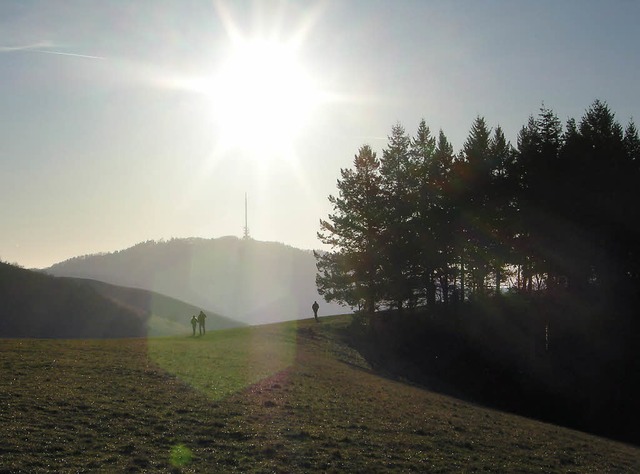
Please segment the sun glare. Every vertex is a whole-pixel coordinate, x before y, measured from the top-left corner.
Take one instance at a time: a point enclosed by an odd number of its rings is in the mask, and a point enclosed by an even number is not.
[[[220,146],[224,149],[238,149],[254,154],[260,154],[262,159],[267,155],[283,155],[289,152],[293,141],[307,121],[319,97],[312,80],[296,56],[295,48],[282,42],[252,39],[237,41],[210,80],[208,94],[211,100],[212,112],[219,132]]]

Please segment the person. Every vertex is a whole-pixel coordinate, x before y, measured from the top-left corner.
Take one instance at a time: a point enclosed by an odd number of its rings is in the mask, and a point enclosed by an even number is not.
[[[200,335],[202,335],[206,333],[205,326],[205,322],[206,316],[204,312],[202,311],[201,310],[198,316],[199,330]]]
[[[196,334],[196,326],[198,322],[198,321],[195,315],[193,315],[191,319],[191,323],[193,331],[193,336],[197,335]]]
[[[319,306],[317,302],[318,301],[314,301],[313,306],[312,304],[312,309],[314,313],[314,317],[317,323],[318,321],[318,312]]]

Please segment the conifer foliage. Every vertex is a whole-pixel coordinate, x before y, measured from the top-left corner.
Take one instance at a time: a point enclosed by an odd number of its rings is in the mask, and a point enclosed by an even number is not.
[[[354,169],[341,169],[341,179],[336,183],[340,194],[336,197],[330,195],[329,200],[334,209],[334,213],[329,215],[328,220],[320,220],[321,230],[317,237],[325,244],[330,245],[333,251],[328,253],[315,252],[318,270],[316,281],[319,292],[326,300],[345,303],[353,307],[361,306],[372,313],[379,302],[382,290],[382,257],[380,250],[383,246],[383,230],[382,211],[385,207],[382,200],[382,181],[379,170],[380,162],[376,155],[368,145],[363,145],[354,159]]]
[[[526,293],[563,291],[578,295],[599,292],[609,298],[637,299],[640,277],[640,215],[636,204],[640,202],[640,141],[633,121],[623,129],[605,102],[594,101],[579,122],[569,119],[564,128],[553,110],[542,106],[537,116],[531,116],[518,134],[516,147],[511,146],[500,127],[490,128],[483,117],[476,117],[461,150],[456,155],[443,130],[434,136],[424,120],[419,123],[415,137],[409,136],[401,124],[394,125],[380,160],[368,145],[361,146],[352,169],[341,169],[337,196],[328,197],[334,211],[321,224],[320,241],[331,246],[331,251],[317,254],[317,285],[324,298],[372,311],[378,308],[395,308],[401,312],[406,308],[444,306],[512,291]]]

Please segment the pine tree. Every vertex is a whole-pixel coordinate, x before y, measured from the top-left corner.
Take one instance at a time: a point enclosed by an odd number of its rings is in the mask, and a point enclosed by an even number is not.
[[[461,154],[461,164],[460,168],[465,189],[460,203],[461,229],[463,238],[461,271],[464,275],[466,264],[471,280],[471,289],[481,295],[485,293],[485,278],[489,272],[489,236],[486,231],[489,214],[488,190],[491,184],[492,162],[490,150],[490,131],[483,117],[477,117],[473,123],[468,137],[464,144]]]
[[[366,312],[373,313],[380,298],[382,289],[381,272],[382,261],[381,256],[382,243],[380,239],[383,224],[381,220],[382,199],[381,180],[379,172],[380,163],[375,154],[368,145],[363,145],[355,157],[353,169],[341,169],[341,179],[337,181],[338,197],[328,196],[334,212],[325,220],[320,221],[321,230],[318,234],[319,241],[331,247],[331,251],[326,253],[315,252],[318,271],[316,278],[319,293],[329,301],[335,301],[365,308]]]
[[[562,166],[560,155],[563,139],[562,128],[559,120],[553,111],[543,106],[537,118],[531,116],[526,126],[522,128],[518,136],[518,144],[514,169],[517,174],[512,181],[518,180],[518,184],[515,201],[518,211],[516,216],[514,232],[516,247],[520,249],[520,254],[516,258],[522,274],[520,289],[530,292],[533,290],[533,280],[534,274],[542,278],[545,286],[557,281],[558,266],[557,257],[558,233],[563,224],[559,211],[565,201],[566,171]]]
[[[510,143],[506,139],[503,130],[499,126],[495,129],[489,145],[492,164],[490,185],[487,190],[488,196],[488,204],[486,226],[487,232],[491,235],[488,243],[489,263],[495,274],[495,296],[500,295],[500,287],[503,280],[504,269],[509,261],[512,246],[511,225],[514,209],[514,188],[511,184],[513,165],[513,150]]]
[[[405,302],[413,300],[414,276],[415,235],[412,231],[412,223],[415,213],[415,202],[416,178],[414,170],[414,165],[410,152],[410,139],[402,125],[396,124],[392,128],[387,147],[383,151],[383,155],[380,164],[381,185],[384,203],[381,209],[383,212],[384,228],[381,236],[383,244],[380,250],[384,258],[383,271],[385,277],[386,299],[401,311]]]
[[[610,286],[614,284],[614,274],[618,272],[615,254],[618,250],[616,240],[622,237],[626,215],[623,196],[625,188],[624,182],[631,169],[624,146],[622,126],[618,122],[606,103],[596,100],[586,112],[579,124],[579,131],[582,142],[579,173],[581,189],[577,190],[576,195],[582,202],[581,208],[575,210],[576,227],[579,233],[577,240],[581,242],[581,254],[576,255],[572,276],[578,285],[577,289],[586,291],[589,280],[597,282],[601,286]],[[579,264],[581,262],[589,263],[589,267]]]
[[[438,255],[438,247],[441,243],[436,240],[435,233],[438,225],[437,218],[435,214],[439,197],[439,190],[432,184],[435,173],[435,159],[436,141],[424,119],[419,124],[416,135],[411,141],[411,156],[414,190],[414,200],[415,206],[411,223],[411,231],[414,237],[415,247],[415,270],[417,291],[426,297],[427,306],[432,307],[435,303],[436,286],[434,281]]]
[[[624,139],[624,146],[628,157],[632,162],[640,164],[640,140],[637,129],[633,120],[630,120],[625,130]]]
[[[625,224],[623,234],[620,243],[624,250],[623,258],[624,264],[624,272],[627,277],[625,284],[627,293],[631,295],[637,295],[640,287],[640,249],[638,245],[640,241],[640,209],[637,204],[640,200],[640,144],[640,140],[637,129],[632,119],[626,127],[623,141],[629,168],[625,181],[625,193],[620,199],[620,204],[625,211]],[[636,302],[632,301],[631,305],[635,306]]]
[[[441,129],[438,135],[437,143],[430,168],[428,184],[432,191],[433,199],[431,216],[432,222],[432,233],[435,244],[436,256],[436,263],[435,267],[441,290],[442,300],[445,305],[449,304],[450,288],[455,276],[455,217],[456,213],[455,202],[452,186],[454,159],[453,147]]]
[[[540,258],[536,251],[536,247],[533,242],[534,238],[532,234],[535,230],[532,223],[535,218],[535,199],[534,194],[536,187],[531,184],[536,181],[535,165],[540,147],[540,138],[537,123],[534,117],[530,116],[527,125],[523,126],[518,135],[515,165],[516,175],[515,181],[516,193],[515,205],[518,210],[515,217],[513,230],[514,234],[514,246],[520,250],[514,257],[515,259],[512,263],[517,265],[518,271],[517,285],[519,290],[524,291],[531,290],[533,274],[536,270]]]

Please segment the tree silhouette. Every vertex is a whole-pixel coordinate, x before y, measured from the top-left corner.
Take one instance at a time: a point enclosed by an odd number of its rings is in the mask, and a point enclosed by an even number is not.
[[[561,123],[550,109],[542,107],[537,118],[531,116],[526,126],[522,128],[518,136],[518,144],[514,169],[518,188],[516,195],[518,209],[515,232],[519,254],[516,259],[521,274],[520,289],[530,293],[533,289],[533,275],[545,276],[543,285],[547,285],[550,279],[556,281],[558,270],[553,264],[558,262],[553,253],[553,249],[559,249],[558,235],[554,235],[562,225],[559,212],[566,198],[562,196],[565,189],[566,174],[570,169],[563,168],[559,160],[559,156],[563,140]]]
[[[461,271],[464,276],[466,270],[470,278],[471,291],[483,295],[485,291],[485,282],[490,266],[490,250],[492,237],[489,227],[492,212],[489,201],[489,192],[493,178],[493,163],[490,146],[490,131],[483,117],[477,117],[473,123],[467,139],[460,154],[460,172],[464,189],[460,196],[460,234],[463,239],[461,247],[463,262],[461,266]]]
[[[412,139],[400,123],[393,126],[380,162],[369,146],[363,146],[356,157],[353,170],[342,169],[338,197],[329,197],[335,212],[321,222],[320,241],[333,247],[331,252],[318,255],[318,284],[325,297],[373,309],[377,303],[401,310],[423,304],[431,308],[439,301],[448,304],[452,295],[462,302],[473,296],[499,295],[507,273],[515,271],[514,288],[524,293],[565,291],[582,296],[596,290],[610,300],[618,291],[635,298],[640,277],[640,252],[637,245],[640,223],[640,212],[634,204],[640,200],[640,140],[633,120],[623,129],[605,102],[594,101],[579,122],[569,118],[564,129],[556,114],[545,106],[520,129],[515,150],[499,126],[492,131],[480,115],[473,122],[468,136],[457,158],[442,130],[436,139],[423,119]]]
[[[514,151],[511,145],[506,139],[503,130],[498,126],[495,130],[489,144],[489,150],[491,159],[490,184],[487,190],[487,195],[486,199],[487,205],[485,228],[490,237],[487,246],[489,265],[493,270],[495,277],[494,281],[495,295],[499,297],[501,285],[504,279],[504,269],[511,260],[513,240],[511,223],[514,217],[515,188],[512,184],[514,167],[513,168]]]
[[[410,225],[415,213],[416,185],[415,167],[410,152],[410,139],[401,125],[397,123],[392,129],[387,148],[383,149],[383,156],[380,162],[380,171],[383,202],[381,213],[383,224],[381,230],[382,246],[379,250],[383,256],[383,272],[385,280],[385,298],[402,312],[404,302],[412,299],[413,275],[412,262],[416,252],[415,234]]]
[[[414,195],[413,199],[414,207],[409,225],[414,238],[415,250],[415,258],[411,259],[415,263],[416,289],[418,293],[426,298],[426,304],[431,307],[436,303],[436,273],[439,266],[439,242],[436,233],[436,229],[439,224],[436,210],[441,198],[441,191],[434,181],[438,172],[435,156],[436,150],[436,139],[432,135],[424,119],[419,124],[416,135],[411,141],[410,152],[413,168]]]
[[[319,241],[331,246],[332,251],[327,253],[316,253],[318,273],[316,279],[319,293],[329,301],[343,302],[352,306],[361,306],[367,311],[372,313],[381,297],[382,285],[381,267],[382,263],[380,233],[383,225],[381,214],[383,206],[381,179],[379,172],[380,163],[376,155],[368,145],[363,145],[354,159],[354,169],[341,169],[341,178],[337,182],[338,196],[329,196],[329,201],[333,207],[333,213],[325,220],[320,221],[321,230],[318,234]]]
[[[435,269],[438,279],[442,300],[445,305],[449,304],[450,287],[455,287],[456,270],[455,261],[456,242],[455,238],[456,228],[456,210],[452,184],[454,165],[454,154],[453,147],[442,130],[440,129],[431,164],[429,168],[427,186],[431,193],[431,211],[430,215],[432,222],[429,228],[434,244]]]

